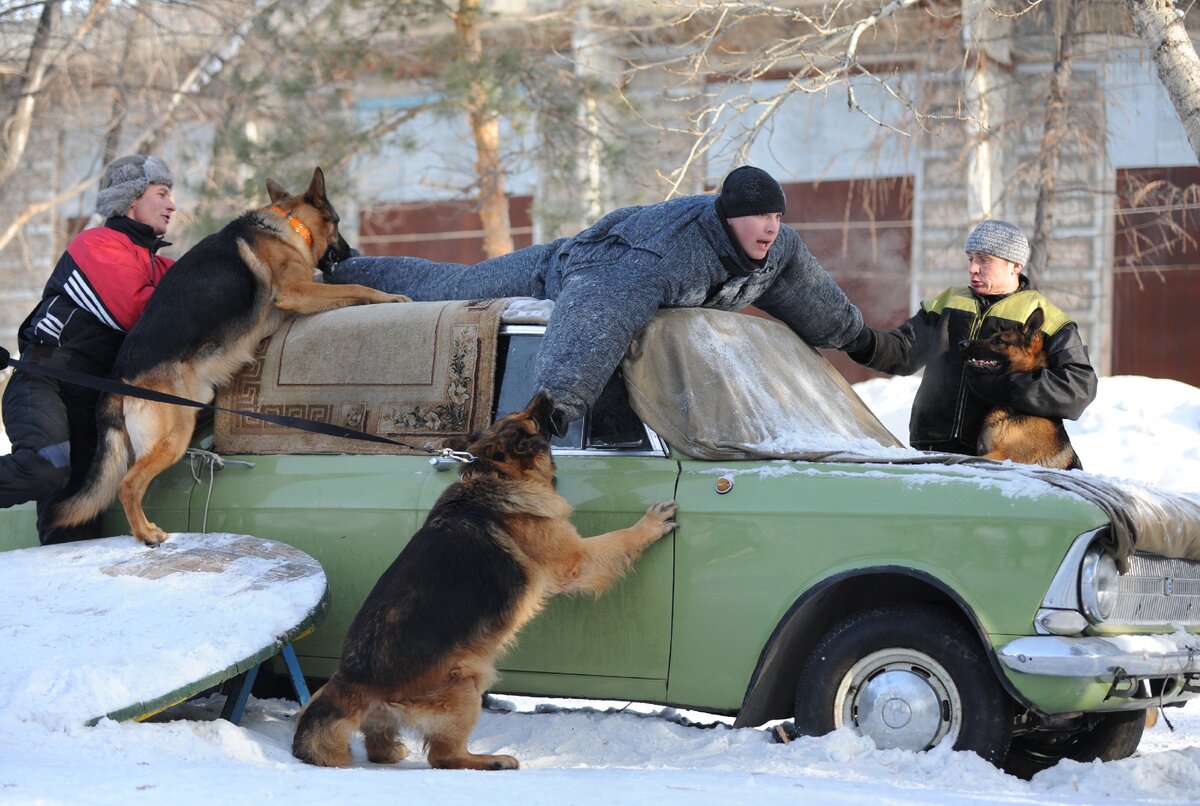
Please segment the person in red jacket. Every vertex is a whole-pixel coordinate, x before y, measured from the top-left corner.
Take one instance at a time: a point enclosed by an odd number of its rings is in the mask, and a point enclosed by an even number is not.
[[[106,219],[104,224],[77,234],[57,262],[38,305],[19,328],[18,341],[23,360],[107,378],[126,333],[140,317],[153,290],[174,261],[158,254],[175,208],[172,173],[161,157],[134,155],[117,158],[104,171],[95,211]],[[52,527],[47,523],[54,501],[73,492],[73,485],[85,477],[96,447],[95,409],[99,392],[36,374],[15,371],[5,390],[0,411],[13,452],[0,458],[0,508],[37,500],[39,539],[44,545],[98,537],[100,520],[70,528]]]

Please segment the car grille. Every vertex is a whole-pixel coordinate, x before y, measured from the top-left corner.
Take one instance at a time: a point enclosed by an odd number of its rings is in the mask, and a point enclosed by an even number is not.
[[[1118,591],[1113,612],[1105,621],[1109,624],[1147,625],[1173,623],[1183,625],[1200,625],[1200,562],[1140,553],[1135,553],[1131,558],[1128,572],[1118,577]]]

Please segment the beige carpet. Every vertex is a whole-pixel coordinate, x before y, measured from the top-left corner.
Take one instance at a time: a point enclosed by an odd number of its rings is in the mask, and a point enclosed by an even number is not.
[[[465,435],[489,425],[493,396],[497,331],[505,300],[486,300],[478,302],[441,302],[357,306],[291,320],[260,345],[254,361],[218,392],[218,406],[312,419],[407,442],[408,448],[311,433],[225,412],[216,412],[214,433],[215,449],[223,453],[269,454],[274,453],[424,453],[423,447],[437,448],[446,437]]]

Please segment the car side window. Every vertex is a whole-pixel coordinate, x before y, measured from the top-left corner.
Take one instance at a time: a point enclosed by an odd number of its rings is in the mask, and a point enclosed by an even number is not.
[[[581,419],[571,423],[567,434],[553,439],[552,444],[555,448],[580,450],[584,448],[629,450],[650,447],[644,426],[631,408],[623,377],[618,369],[609,379],[596,402]],[[497,396],[493,420],[524,407],[534,393],[534,365],[541,338],[538,334],[502,334],[497,359]]]

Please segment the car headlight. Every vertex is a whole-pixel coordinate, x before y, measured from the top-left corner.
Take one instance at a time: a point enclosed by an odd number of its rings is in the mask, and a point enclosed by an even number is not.
[[[1080,592],[1085,614],[1094,622],[1107,620],[1112,614],[1117,602],[1119,591],[1119,573],[1114,559],[1106,553],[1098,550],[1091,550],[1085,557],[1081,567],[1080,578]]]

